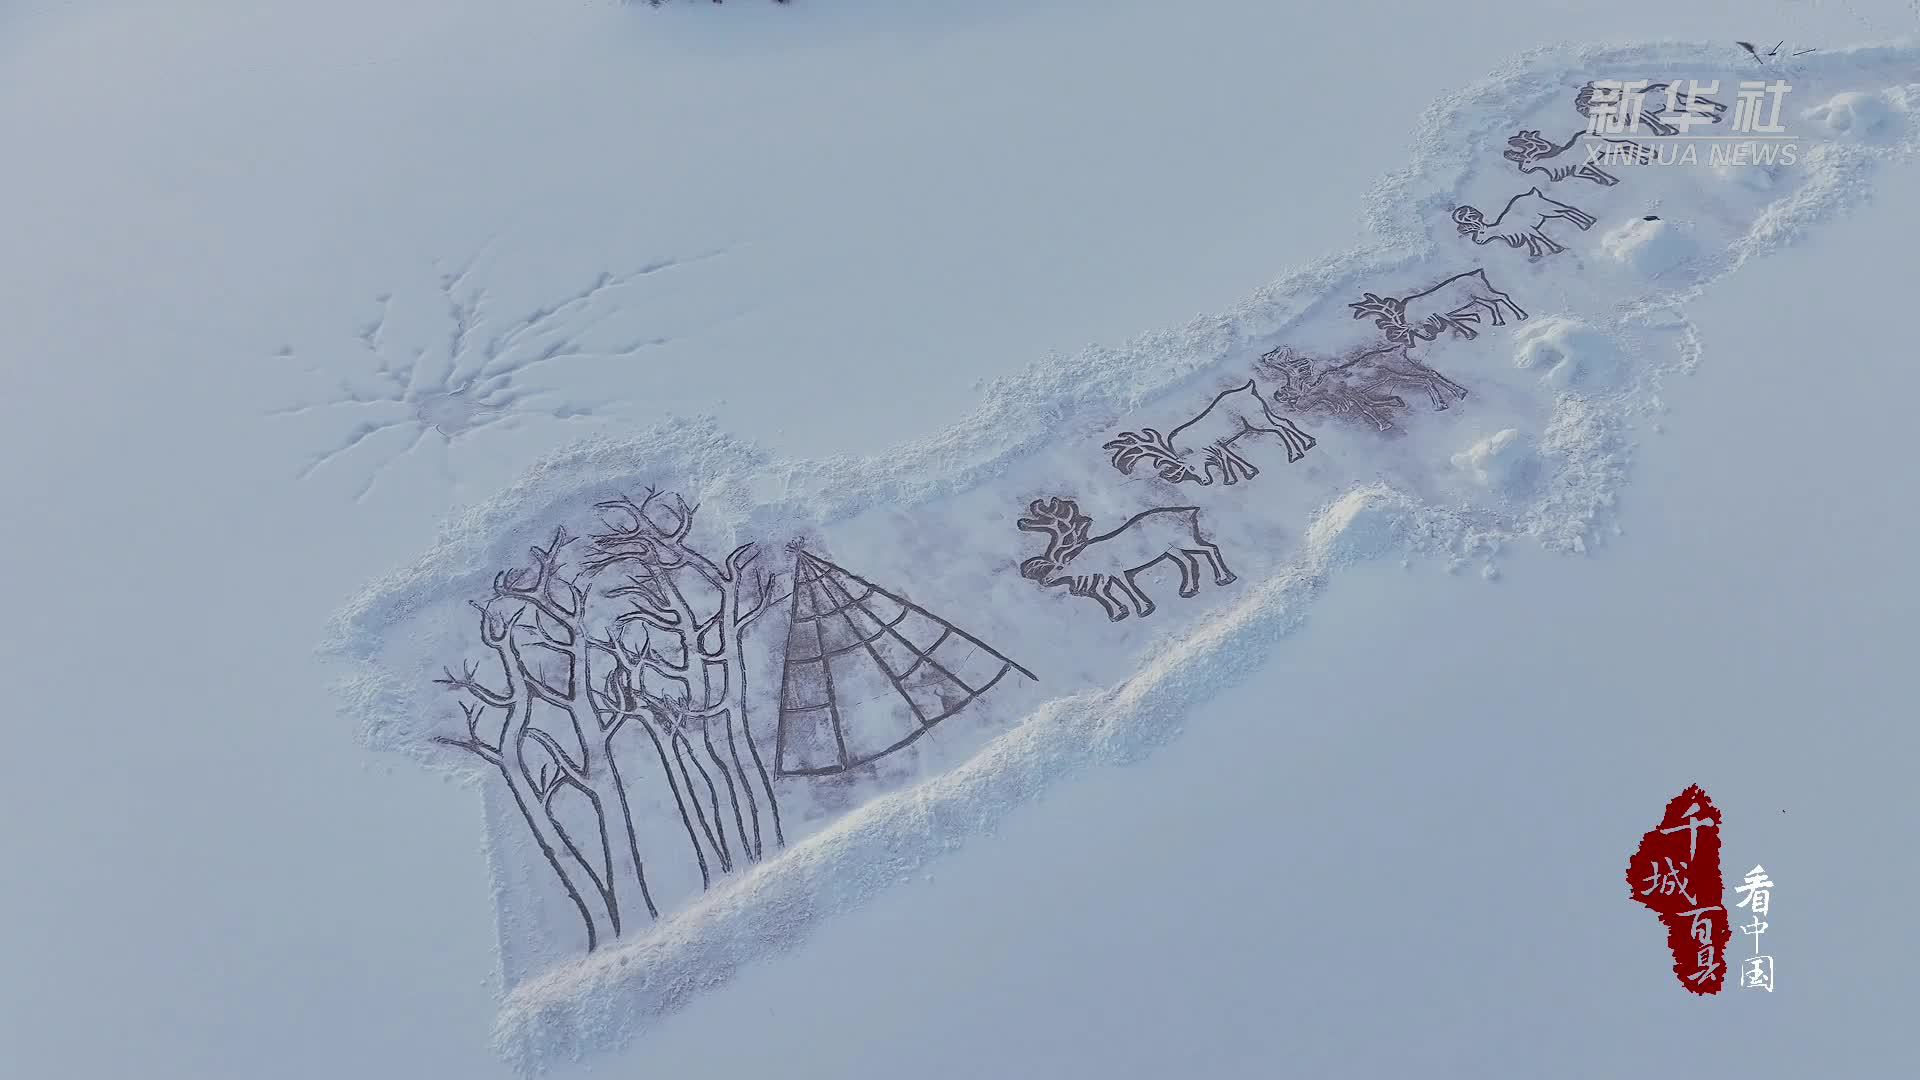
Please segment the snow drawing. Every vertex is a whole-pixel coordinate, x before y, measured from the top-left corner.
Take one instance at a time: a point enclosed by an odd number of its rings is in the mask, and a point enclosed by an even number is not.
[[[1382,391],[1377,382],[1352,383],[1347,380],[1345,371],[1335,371],[1323,366],[1316,370],[1310,359],[1296,354],[1289,346],[1282,345],[1260,356],[1255,364],[1279,385],[1274,394],[1276,403],[1284,408],[1341,421],[1367,423],[1380,433],[1395,429],[1393,409],[1406,410],[1405,399]]]
[[[1612,541],[1638,425],[1657,413],[1663,383],[1702,361],[1704,345],[1687,312],[1694,299],[1872,191],[1874,169],[1912,157],[1916,50],[1903,48],[1819,55],[1794,92],[1828,105],[1794,116],[1811,145],[1800,166],[1749,170],[1764,183],[1730,183],[1705,169],[1639,168],[1605,191],[1604,218],[1589,258],[1536,260],[1524,285],[1432,243],[1432,207],[1461,205],[1460,232],[1550,254],[1560,233],[1600,224],[1536,188],[1509,201],[1494,224],[1470,206],[1474,192],[1512,190],[1511,136],[1564,123],[1570,89],[1589,77],[1736,79],[1751,59],[1681,47],[1560,50],[1446,101],[1434,113],[1411,166],[1391,173],[1369,205],[1370,220],[1391,240],[1298,271],[1219,315],[1035,365],[1026,377],[993,382],[978,411],[945,431],[870,457],[784,458],[709,421],[669,421],[554,455],[518,485],[468,512],[411,568],[374,584],[339,619],[331,649],[354,666],[346,703],[370,744],[460,765],[481,780],[500,942],[501,1047],[529,1072],[633,1038],[810,930],[912,877],[1081,769],[1136,760],[1166,738],[1167,718],[1192,710],[1246,670],[1247,643],[1282,638],[1309,614],[1326,584],[1361,562],[1429,560],[1497,578],[1501,553],[1513,545],[1580,554]],[[1205,503],[1286,435],[1277,418],[1316,429],[1307,466],[1223,512]],[[1116,449],[1194,495],[1128,502],[1111,486]],[[808,536],[773,580],[737,539]],[[1090,454],[1085,437],[1116,435],[1116,415],[1187,421]],[[610,524],[590,545],[552,528],[577,508],[599,505]],[[467,602],[535,539],[532,561],[482,594],[478,643]],[[650,484],[707,508],[691,530],[676,497],[638,494]],[[1061,620],[1094,620],[1092,603],[1108,624],[1096,638]],[[1471,343],[1513,326],[1497,356]],[[1317,429],[1317,417],[1372,437],[1340,438]],[[1468,387],[1449,378],[1481,354]]]
[[[1529,314],[1514,303],[1510,296],[1494,287],[1482,269],[1477,268],[1449,278],[1424,291],[1403,297],[1383,297],[1368,291],[1360,301],[1348,304],[1356,320],[1371,316],[1390,343],[1412,347],[1418,341],[1432,341],[1446,330],[1470,340],[1478,335],[1470,324],[1478,322],[1484,310],[1492,326],[1506,325],[1503,309],[1521,321]]]
[[[1682,129],[1661,118],[1679,111],[1687,119],[1696,117],[1716,125],[1724,119],[1727,107],[1724,103],[1696,94],[1686,95],[1683,102],[1680,92],[1669,82],[1652,82],[1636,87],[1632,95],[1624,94],[1616,87],[1603,94],[1595,81],[1589,81],[1576,92],[1574,102],[1575,110],[1593,122],[1597,114],[1601,119],[1618,118],[1630,132],[1644,125],[1653,135],[1670,136],[1682,133]],[[1664,100],[1666,108],[1656,113],[1645,104],[1654,100]],[[1630,107],[1633,115],[1622,115]]]
[[[1081,513],[1074,499],[1055,497],[1030,503],[1029,516],[1018,519],[1017,528],[1048,536],[1045,552],[1022,562],[1020,573],[1041,587],[1066,586],[1070,595],[1093,597],[1114,623],[1128,618],[1127,601],[1141,618],[1150,615],[1157,607],[1133,578],[1144,570],[1164,560],[1173,562],[1180,574],[1179,596],[1194,597],[1199,591],[1199,559],[1205,559],[1218,586],[1236,581],[1218,547],[1201,535],[1198,506],[1156,508],[1136,514],[1119,527],[1098,536],[1089,536],[1092,519]]]
[[[366,369],[342,377],[339,366],[307,363],[308,372],[332,379],[334,387],[267,414],[276,418],[322,414],[342,425],[296,474],[302,481],[329,467],[357,475],[356,501],[366,496],[389,470],[425,444],[437,448],[441,472],[450,480],[453,447],[482,431],[539,421],[590,422],[600,419],[602,404],[583,404],[565,399],[557,387],[536,382],[543,369],[567,361],[618,363],[671,343],[672,337],[653,335],[597,343],[591,332],[622,312],[615,301],[622,290],[658,275],[713,258],[718,252],[688,258],[656,260],[622,273],[599,273],[591,282],[559,300],[507,317],[499,298],[478,281],[480,256],[440,274],[432,296],[378,294],[376,315],[353,334]],[[292,348],[282,348],[275,359],[295,360]]]
[[[1536,187],[1511,198],[1492,222],[1486,221],[1482,211],[1470,205],[1457,206],[1452,215],[1460,233],[1480,246],[1498,240],[1513,248],[1526,247],[1531,258],[1563,252],[1565,248],[1541,230],[1548,221],[1563,219],[1570,221],[1583,232],[1590,229],[1596,220],[1583,210],[1548,198]]]
[[[1570,178],[1590,180],[1602,186],[1611,186],[1619,182],[1619,178],[1599,168],[1596,158],[1615,164],[1623,162],[1645,164],[1655,160],[1657,154],[1652,148],[1626,140],[1602,139],[1608,146],[1596,153],[1589,153],[1582,147],[1581,159],[1545,164],[1580,146],[1584,131],[1575,131],[1564,144],[1557,144],[1542,136],[1540,130],[1522,130],[1507,140],[1508,148],[1501,155],[1515,163],[1521,173],[1538,173],[1557,183]]]
[[[840,774],[903,748],[966,707],[1013,671],[1033,681],[1033,673],[978,639],[901,596],[811,553],[795,552],[791,614],[783,664],[780,714],[776,730],[775,771],[779,777]]]
[[[1235,442],[1251,434],[1272,434],[1281,437],[1289,463],[1298,462],[1317,441],[1288,419],[1274,414],[1260,395],[1252,378],[1245,384],[1219,393],[1202,412],[1163,435],[1154,427],[1124,433],[1102,445],[1112,452],[1112,467],[1128,475],[1143,458],[1169,483],[1192,481],[1204,486],[1213,484],[1216,470],[1223,485],[1257,477],[1259,470],[1231,447]]]
[[[1317,384],[1325,375],[1335,375],[1342,381],[1352,380],[1352,388],[1361,395],[1373,393],[1382,387],[1398,385],[1424,390],[1436,411],[1448,410],[1451,401],[1464,399],[1469,395],[1467,389],[1436,371],[1414,357],[1409,346],[1391,344],[1363,349],[1338,362],[1325,365],[1312,379]]]
[[[650,489],[638,500],[624,496],[594,504],[604,526],[582,550],[564,526],[529,551],[530,564],[496,573],[488,600],[475,603],[486,659],[446,667],[436,683],[461,696],[458,728],[436,734],[432,742],[477,756],[496,771],[530,837],[584,925],[589,952],[631,930],[641,906],[650,921],[661,916],[660,863],[668,857],[692,862],[701,891],[787,843],[775,778],[841,773],[901,749],[1015,672],[1032,680],[1031,671],[903,597],[808,552],[796,550],[789,592],[777,596],[777,574],[756,572],[759,546],[743,543],[717,562],[688,543],[698,507]],[[789,597],[791,604],[772,769],[748,720],[746,630]]]
[[[584,550],[568,552],[579,539],[558,527],[548,542],[529,549],[530,565],[497,573],[488,600],[474,603],[487,659],[447,668],[437,683],[461,696],[462,730],[433,737],[436,743],[474,754],[496,769],[541,854],[584,923],[589,951],[633,924],[636,897],[652,919],[659,915],[635,812],[638,769],[659,768],[650,790],[664,784],[675,809],[703,889],[719,874],[762,859],[768,842],[784,845],[777,797],[745,714],[743,634],[776,601],[774,576],[751,572],[759,552],[752,543],[737,547],[718,563],[685,544],[696,510],[676,496],[669,507],[652,490],[638,503],[626,497],[597,504],[607,526]]]

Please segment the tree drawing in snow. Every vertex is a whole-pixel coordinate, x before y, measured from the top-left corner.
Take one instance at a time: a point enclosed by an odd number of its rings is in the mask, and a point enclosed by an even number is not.
[[[1542,230],[1549,221],[1566,220],[1585,232],[1596,222],[1592,216],[1579,208],[1548,198],[1536,187],[1511,198],[1496,218],[1489,222],[1478,208],[1466,204],[1457,208],[1452,213],[1459,234],[1482,246],[1498,240],[1515,249],[1525,247],[1533,259],[1567,250]]]
[[[1135,580],[1136,575],[1162,561],[1172,561],[1180,575],[1179,595],[1192,598],[1200,589],[1200,562],[1204,559],[1216,585],[1226,586],[1236,580],[1218,547],[1201,535],[1198,506],[1156,508],[1138,513],[1117,528],[1097,536],[1090,535],[1092,519],[1081,513],[1074,499],[1057,497],[1031,502],[1028,515],[1017,520],[1017,528],[1047,536],[1046,551],[1021,563],[1020,574],[1043,588],[1065,586],[1070,595],[1095,598],[1114,623],[1133,615],[1149,616],[1157,607]]]
[[[970,634],[899,595],[810,552],[796,551],[774,758],[780,776],[820,776],[846,772],[905,747],[994,688],[1011,673],[1036,679],[1027,669]]]
[[[303,480],[327,466],[355,468],[351,459],[360,458],[361,483],[354,498],[364,498],[384,471],[423,444],[437,442],[443,456],[461,439],[483,429],[537,419],[567,422],[594,419],[595,406],[554,399],[556,387],[533,385],[531,377],[545,366],[571,360],[620,361],[668,343],[669,337],[646,337],[597,346],[587,343],[588,332],[620,311],[605,304],[622,287],[689,261],[664,259],[621,274],[606,273],[557,303],[504,318],[495,318],[496,301],[475,280],[475,261],[441,275],[430,305],[440,311],[441,332],[425,345],[396,342],[393,321],[398,300],[392,293],[377,296],[377,316],[355,333],[370,369],[341,378],[332,362],[323,371],[339,380],[331,392],[269,414],[284,417],[323,411],[343,416],[344,430],[302,466],[296,476]],[[282,349],[279,358],[293,359],[292,349]],[[321,365],[309,365],[309,372],[322,373]]]
[[[497,573],[488,599],[475,603],[483,659],[448,668],[438,682],[461,698],[458,726],[433,741],[477,756],[497,772],[535,844],[583,922],[589,951],[633,927],[643,907],[649,920],[660,914],[648,874],[661,858],[696,862],[701,887],[785,843],[774,786],[746,714],[744,633],[777,602],[774,576],[754,572],[759,549],[744,543],[716,562],[687,543],[697,507],[649,491],[640,501],[622,498],[597,504],[606,528],[583,547],[563,527],[529,552],[530,564]],[[684,842],[674,851],[643,851],[633,801],[644,792],[674,812]]]
[[[1594,146],[1591,150],[1580,142],[1587,132],[1575,131],[1564,144],[1557,144],[1542,136],[1540,130],[1522,130],[1507,139],[1508,148],[1501,155],[1514,163],[1522,174],[1541,174],[1554,182],[1570,179],[1586,179],[1603,186],[1613,186],[1620,179],[1600,168],[1597,162],[1647,164],[1656,159],[1656,153],[1652,148],[1626,140],[1605,139],[1602,146]],[[1575,150],[1579,151],[1561,161],[1561,156]]]
[[[1233,449],[1233,444],[1250,435],[1265,434],[1277,435],[1285,448],[1288,463],[1298,462],[1317,441],[1286,418],[1275,415],[1260,396],[1252,379],[1243,385],[1218,394],[1200,414],[1161,434],[1155,427],[1124,433],[1102,445],[1112,452],[1112,467],[1129,475],[1135,465],[1144,460],[1168,483],[1192,482],[1211,486],[1215,473],[1226,486],[1258,476],[1260,470]]]
[[[1505,312],[1523,321],[1529,317],[1506,293],[1496,288],[1479,268],[1449,278],[1421,292],[1402,297],[1385,297],[1367,291],[1362,300],[1348,304],[1355,319],[1372,318],[1389,343],[1406,346],[1436,339],[1444,331],[1469,340],[1478,335],[1473,326],[1485,313],[1491,326],[1506,325]]]

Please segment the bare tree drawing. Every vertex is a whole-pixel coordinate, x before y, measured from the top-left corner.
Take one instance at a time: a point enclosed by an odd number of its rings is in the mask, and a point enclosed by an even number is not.
[[[536,845],[584,922],[589,951],[631,926],[636,896],[651,920],[660,913],[648,879],[623,762],[655,761],[680,817],[702,884],[763,856],[767,837],[784,845],[777,796],[746,718],[744,632],[776,602],[774,576],[752,573],[758,549],[745,543],[717,563],[686,544],[696,508],[649,490],[639,503],[627,497],[598,504],[608,529],[575,555],[576,538],[560,527],[546,544],[530,548],[530,564],[498,573],[488,600],[475,603],[487,660],[447,668],[437,683],[460,695],[464,730],[435,740],[475,755],[497,769]]]

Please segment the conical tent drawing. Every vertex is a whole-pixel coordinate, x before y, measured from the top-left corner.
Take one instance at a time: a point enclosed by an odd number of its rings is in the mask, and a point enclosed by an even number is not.
[[[789,629],[783,668],[781,706],[776,731],[775,770],[780,776],[827,775],[852,769],[906,746],[995,686],[1011,671],[1035,680],[1033,673],[971,635],[896,594],[826,560],[803,551],[796,554]]]

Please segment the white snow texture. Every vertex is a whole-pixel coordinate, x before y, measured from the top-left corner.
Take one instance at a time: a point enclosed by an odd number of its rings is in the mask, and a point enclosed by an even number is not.
[[[622,440],[591,441],[548,457],[505,492],[452,520],[436,548],[360,595],[338,618],[331,650],[351,663],[342,698],[370,744],[462,771],[476,763],[434,740],[457,730],[458,712],[434,679],[469,652],[476,619],[468,604],[561,524],[577,534],[595,528],[594,502],[657,487],[701,506],[694,537],[715,552],[753,541],[773,553],[792,540],[944,617],[1035,672],[1038,682],[997,688],[908,750],[819,795],[805,778],[780,780],[788,846],[754,868],[663,894],[660,919],[584,956],[577,925],[485,770],[472,773],[485,793],[503,969],[510,989],[497,1029],[501,1052],[523,1071],[621,1044],[700,993],[978,835],[1068,773],[1140,757],[1174,736],[1191,707],[1230,685],[1299,625],[1330,578],[1357,561],[1429,558],[1494,577],[1503,547],[1527,540],[1554,551],[1585,552],[1606,541],[1632,456],[1631,428],[1659,412],[1662,380],[1699,360],[1685,308],[1702,290],[1864,196],[1873,169],[1914,150],[1917,49],[1867,48],[1803,57],[1793,93],[1806,102],[1796,166],[1634,166],[1615,187],[1566,181],[1541,188],[1598,219],[1588,232],[1558,220],[1543,227],[1569,251],[1536,259],[1502,245],[1467,244],[1447,215],[1456,204],[1495,208],[1530,185],[1498,152],[1515,130],[1568,128],[1572,93],[1589,78],[1743,78],[1722,46],[1563,47],[1527,54],[1484,82],[1439,99],[1421,121],[1407,166],[1380,181],[1368,204],[1375,243],[1309,264],[1211,318],[1037,365],[991,386],[981,409],[953,428],[868,459],[780,460],[708,423],[667,424]],[[1290,417],[1318,441],[1299,463],[1287,463],[1278,438],[1255,435],[1234,445],[1260,472],[1235,484],[1170,484],[1144,465],[1123,476],[1101,445],[1121,432],[1171,429],[1250,377],[1270,401],[1279,377],[1254,362],[1282,344],[1318,365],[1379,341],[1374,324],[1349,310],[1367,292],[1401,298],[1475,268],[1527,314],[1414,343],[1414,356],[1469,392],[1462,400],[1396,383],[1392,430],[1301,412]],[[1167,563],[1140,576],[1155,612],[1112,622],[1095,599],[1037,586],[1018,572],[1041,542],[1014,524],[1037,500],[1073,498],[1098,533],[1152,507],[1191,505],[1237,577],[1225,586],[1203,575],[1192,598],[1178,595]],[[754,672],[748,715],[766,740],[779,674],[770,656]],[[784,635],[784,609],[746,640],[764,651]]]

